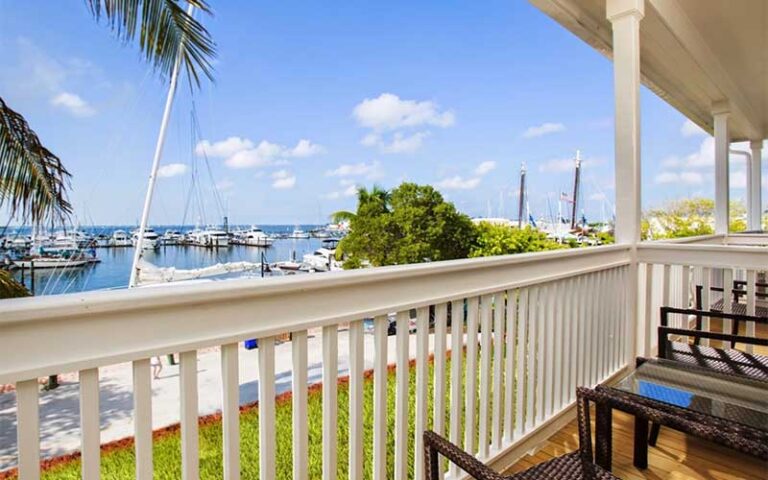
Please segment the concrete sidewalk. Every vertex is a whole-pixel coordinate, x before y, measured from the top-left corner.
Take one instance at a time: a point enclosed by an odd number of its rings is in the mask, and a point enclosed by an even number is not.
[[[75,376],[66,376],[60,387],[54,391],[40,391],[40,445],[42,457],[52,457],[79,450],[79,387]],[[133,435],[132,364],[126,363],[100,368],[100,395],[101,441],[105,443]],[[179,422],[180,411],[178,366],[168,366],[163,358],[164,366],[159,379],[153,381],[153,428],[159,428]],[[199,415],[207,415],[221,410],[222,395],[220,369],[220,354],[218,349],[211,349],[198,354],[198,381]],[[0,471],[16,465],[16,407],[15,392],[0,394]],[[258,400],[258,350],[245,350],[241,343],[239,359],[240,403],[247,404]],[[280,394],[291,389],[292,367],[291,342],[285,342],[275,346],[276,392]],[[319,331],[308,335],[308,384],[314,384],[322,381],[322,340]],[[339,376],[348,375],[349,348],[348,331],[339,329]],[[365,369],[373,369],[374,338],[371,332],[365,332]],[[395,337],[388,338],[388,363],[395,362]],[[410,355],[414,359],[416,338],[412,333],[410,337]],[[430,352],[433,347],[433,338],[430,334]],[[450,346],[450,333],[446,342]]]

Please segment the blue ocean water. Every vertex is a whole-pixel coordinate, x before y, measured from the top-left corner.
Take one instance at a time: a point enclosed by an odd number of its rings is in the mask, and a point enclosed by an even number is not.
[[[268,263],[290,259],[294,256],[300,261],[304,254],[312,252],[321,246],[321,239],[276,239],[271,247],[265,248],[237,245],[233,245],[227,248],[209,249],[192,246],[163,246],[154,251],[145,251],[144,260],[161,267],[174,267],[182,269],[198,268],[227,262],[246,261],[257,263],[261,261],[261,255],[264,251]],[[39,296],[118,288],[127,288],[134,251],[132,247],[120,248],[95,248],[96,254],[101,262],[81,268],[63,270],[46,269],[36,270],[34,274],[34,295]],[[112,232],[118,229],[130,232],[136,226],[93,226],[79,229],[94,235],[101,234],[111,236]],[[262,230],[269,234],[286,234],[294,231],[295,225],[262,225]],[[167,230],[189,231],[192,227],[168,226],[152,226],[161,235]],[[33,285],[28,271],[22,276],[21,270],[15,270],[14,275],[31,289]],[[317,225],[298,225],[301,229],[307,232],[318,227]],[[231,231],[249,226],[230,226]],[[20,234],[29,234],[28,230],[19,229]],[[12,236],[14,231],[8,231],[5,235]],[[258,272],[250,275],[258,276]]]

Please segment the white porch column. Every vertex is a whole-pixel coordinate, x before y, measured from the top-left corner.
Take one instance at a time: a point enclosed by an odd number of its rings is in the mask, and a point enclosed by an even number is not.
[[[728,119],[730,110],[727,102],[719,102],[713,105],[715,147],[715,234],[727,234],[729,230],[729,158],[730,138],[728,132]]]
[[[615,234],[617,243],[632,244],[640,241],[641,201],[640,115],[640,21],[644,15],[644,0],[607,0],[606,6],[607,18],[611,22],[613,31],[613,48],[615,112],[615,170],[616,192],[616,217]]]
[[[755,140],[750,143],[752,158],[751,164],[747,166],[747,186],[748,230],[760,230],[762,227],[761,223],[762,211],[762,194],[761,196],[762,182],[761,157],[763,141],[761,140]]]

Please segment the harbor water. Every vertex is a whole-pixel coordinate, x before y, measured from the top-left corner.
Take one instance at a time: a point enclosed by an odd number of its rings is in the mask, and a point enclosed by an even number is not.
[[[51,295],[97,290],[127,288],[134,251],[134,247],[95,248],[96,257],[101,261],[78,268],[56,269],[35,269],[34,274],[34,285],[29,270],[14,270],[13,275],[31,290],[34,286],[34,296]],[[268,248],[240,245],[232,245],[220,248],[207,248],[189,245],[175,245],[161,246],[154,250],[144,250],[144,260],[158,267],[174,267],[180,269],[194,269],[222,263],[243,261],[257,263],[262,262],[262,252],[267,263],[271,263],[294,259],[301,261],[304,254],[311,253],[322,246],[321,239],[312,238],[306,239],[275,238],[274,243]],[[104,227],[80,228],[91,235],[110,235],[117,229],[129,231],[136,227],[111,226]],[[294,226],[281,225],[261,226],[264,232],[270,235],[286,235],[293,230]],[[246,273],[232,274],[228,277],[261,277],[260,268]],[[175,226],[154,227],[157,232],[162,234],[166,229],[185,232],[191,229]],[[309,231],[316,227],[312,225],[299,225],[302,230]]]

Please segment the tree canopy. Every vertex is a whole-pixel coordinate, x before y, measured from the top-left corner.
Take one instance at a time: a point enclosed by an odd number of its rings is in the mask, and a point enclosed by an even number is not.
[[[471,249],[469,257],[480,257],[535,252],[566,248],[568,247],[553,240],[547,238],[546,234],[529,226],[522,229],[505,225],[498,225],[485,222],[481,222],[475,227],[478,233],[475,245]]]
[[[715,207],[714,200],[706,198],[689,198],[671,202],[660,208],[650,210],[646,212],[642,221],[642,235],[644,239],[680,238],[694,236],[714,234],[714,211]],[[746,210],[742,202],[734,201],[730,203],[730,224],[729,229],[732,233],[746,230]]]
[[[359,189],[357,210],[350,218],[350,232],[340,243],[339,252],[345,256],[345,268],[357,268],[364,265],[380,266],[466,258],[476,238],[476,231],[469,217],[457,211],[453,204],[445,201],[440,193],[430,186],[423,186],[412,183],[404,183],[388,193],[376,187],[370,191],[364,188]]]

